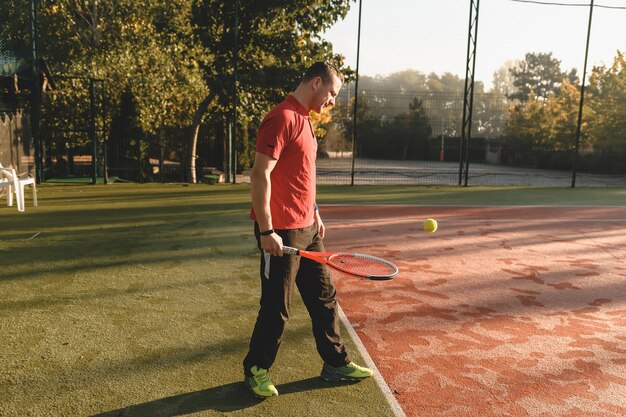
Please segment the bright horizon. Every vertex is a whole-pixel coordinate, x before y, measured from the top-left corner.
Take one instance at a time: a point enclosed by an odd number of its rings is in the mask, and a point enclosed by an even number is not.
[[[359,73],[367,76],[386,75],[408,69],[414,69],[426,74],[433,72],[440,75],[448,71],[465,79],[470,2],[466,0],[362,0],[361,44]],[[587,4],[579,7],[552,6],[503,0],[481,0],[479,13],[475,80],[484,82],[487,91],[492,87],[493,74],[508,61],[522,60],[527,52],[552,52],[553,56],[561,61],[561,70],[568,72],[573,68],[582,76],[590,6],[583,0],[559,0],[558,3]],[[610,66],[619,49],[626,52],[626,9],[611,9],[594,7],[587,70],[587,80],[592,67],[603,64]],[[346,64],[356,70],[358,22],[358,0],[356,0],[344,20],[338,22],[321,37],[333,43],[334,51],[346,57]],[[626,0],[601,0],[593,4],[626,8]]]

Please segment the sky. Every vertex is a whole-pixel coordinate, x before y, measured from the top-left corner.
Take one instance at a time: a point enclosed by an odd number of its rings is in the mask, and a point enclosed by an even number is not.
[[[362,0],[361,41],[359,71],[361,75],[385,75],[407,69],[415,69],[427,74],[433,72],[440,75],[447,71],[465,79],[470,7],[470,0]],[[552,52],[554,57],[561,60],[561,69],[568,72],[575,67],[582,76],[590,6],[578,7],[552,6],[517,2],[510,0],[481,0],[479,6],[475,80],[484,82],[487,90],[492,87],[493,74],[508,60],[522,60],[527,52]],[[593,65],[611,65],[618,49],[626,53],[626,0],[596,0],[593,4],[625,8],[613,9],[594,7],[589,48],[588,75]],[[348,15],[323,34],[322,38],[332,42],[335,52],[345,55],[347,64],[356,69],[358,21],[358,0],[352,2]],[[573,4],[589,4],[589,0],[537,0]]]

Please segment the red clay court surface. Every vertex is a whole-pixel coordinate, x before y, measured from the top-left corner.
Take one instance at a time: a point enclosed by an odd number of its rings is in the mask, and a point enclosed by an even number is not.
[[[491,416],[528,417],[626,417],[626,207],[490,207],[324,206],[321,211],[327,226],[326,250],[345,250],[382,256],[396,262],[402,272],[394,281],[375,282],[336,274],[339,301],[342,308],[407,416],[487,417]],[[427,216],[439,220],[439,232],[432,234],[423,233],[421,223]]]

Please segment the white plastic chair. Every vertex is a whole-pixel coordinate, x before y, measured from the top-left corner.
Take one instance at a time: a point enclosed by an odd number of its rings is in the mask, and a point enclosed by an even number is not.
[[[10,205],[9,202],[13,203],[12,202],[12,186],[13,182],[8,182],[10,181],[2,176],[4,175],[0,175],[0,197],[5,194],[6,194],[7,201],[7,205]]]
[[[14,168],[4,168],[0,163],[0,188],[7,188],[7,206],[13,206],[13,194],[14,192],[17,200],[18,211],[23,212],[25,211],[25,186],[32,185],[34,206],[37,207],[37,195],[35,179],[27,173],[18,175]]]

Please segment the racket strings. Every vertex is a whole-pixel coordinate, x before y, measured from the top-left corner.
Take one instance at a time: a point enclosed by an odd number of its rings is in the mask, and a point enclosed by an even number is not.
[[[391,263],[382,259],[367,255],[340,253],[331,256],[328,261],[337,268],[356,275],[371,277],[394,277],[398,272],[397,267]]]

